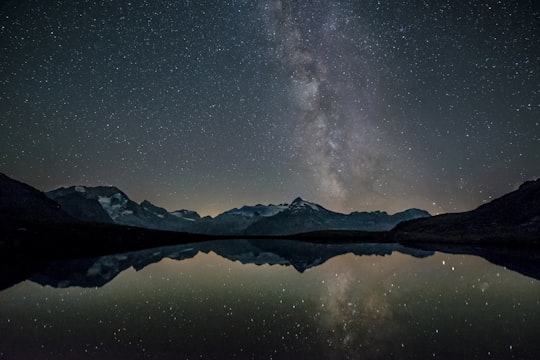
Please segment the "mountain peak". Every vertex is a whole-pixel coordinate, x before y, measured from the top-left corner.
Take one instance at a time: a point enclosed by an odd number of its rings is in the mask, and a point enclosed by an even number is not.
[[[310,209],[316,211],[318,211],[322,208],[318,205],[304,200],[300,197],[296,197],[293,201],[289,206],[289,210],[297,211],[306,209]]]
[[[304,200],[300,197],[296,197],[292,202],[291,204],[304,202]]]
[[[143,200],[140,204],[142,206],[144,206],[157,207],[149,201],[147,200]]]

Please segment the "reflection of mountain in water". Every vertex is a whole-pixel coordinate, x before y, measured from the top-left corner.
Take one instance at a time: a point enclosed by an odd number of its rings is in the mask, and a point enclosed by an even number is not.
[[[418,248],[408,247],[395,243],[378,244],[374,243],[348,244],[318,244],[287,240],[217,240],[204,242],[158,248],[94,258],[53,261],[40,264],[33,262],[26,264],[22,261],[2,263],[0,270],[0,290],[28,279],[42,285],[57,287],[79,286],[84,287],[99,287],[105,285],[123,271],[131,267],[138,271],[151,264],[156,263],[165,258],[179,260],[190,259],[200,252],[205,253],[213,252],[232,261],[238,261],[244,264],[293,266],[299,273],[322,264],[334,257],[349,253],[357,255],[389,255],[394,251],[420,258],[433,255],[435,251],[456,254],[464,254],[480,256],[493,263],[540,280],[540,255],[535,251],[499,248],[422,244]]]
[[[417,257],[424,257],[432,255],[433,251],[408,248],[398,244],[316,244],[284,240],[225,240],[197,243],[158,248],[116,255],[103,256],[98,258],[57,261],[49,263],[27,278],[42,285],[49,285],[55,287],[66,287],[73,286],[90,287],[103,286],[120,273],[130,267],[140,270],[150,264],[156,263],[165,258],[180,260],[188,259],[193,257],[200,252],[206,253],[213,252],[225,258],[245,264],[263,264],[291,266],[300,272],[319,265],[336,256],[348,253],[359,255],[389,255],[394,251]]]
[[[435,244],[422,243],[413,246],[428,251],[436,251],[446,253],[479,256],[492,263],[506,268],[536,279],[540,279],[540,254],[536,247],[518,247],[492,246],[486,247],[469,245]]]

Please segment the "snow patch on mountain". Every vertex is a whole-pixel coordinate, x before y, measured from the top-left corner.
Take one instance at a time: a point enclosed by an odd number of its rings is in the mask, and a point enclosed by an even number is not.
[[[172,215],[183,220],[184,220],[192,222],[199,220],[200,220],[200,216],[197,212],[189,210],[181,209],[183,210],[177,210],[170,213]]]
[[[116,193],[111,196],[104,196],[98,195],[98,201],[111,218],[111,219],[115,220],[122,215],[126,205],[127,205],[128,199],[124,197],[120,193]]]
[[[140,205],[145,211],[155,216],[162,219],[166,217],[165,216],[166,210],[158,207],[145,200]]]
[[[174,216],[178,217],[180,219],[192,222],[196,221],[196,219],[187,218],[182,216],[181,214],[175,213],[170,213]]]
[[[252,218],[257,216],[268,217],[274,216],[278,213],[288,208],[287,204],[273,205],[274,204],[266,205],[259,204],[252,206],[243,206],[240,208],[235,208],[225,212],[224,214],[243,216],[243,217]]]

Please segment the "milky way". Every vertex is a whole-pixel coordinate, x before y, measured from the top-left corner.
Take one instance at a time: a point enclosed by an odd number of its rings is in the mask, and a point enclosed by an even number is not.
[[[467,210],[517,187],[521,182],[538,176],[540,157],[540,40],[540,14],[533,1],[507,2],[387,1],[187,1],[73,2],[20,0],[1,2],[0,17],[0,171],[44,190],[67,185],[116,185],[137,201],[147,199],[170,210],[186,208],[212,214],[244,204],[289,202],[298,195],[337,211],[368,210],[398,211],[415,206],[434,213]]]
[[[289,75],[291,98],[297,109],[292,120],[297,122],[297,149],[305,166],[315,182],[316,188],[328,204],[340,207],[350,196],[362,197],[364,201],[378,195],[378,181],[390,177],[386,172],[390,172],[389,149],[376,142],[381,135],[370,120],[375,113],[373,101],[377,90],[370,72],[370,56],[365,50],[370,37],[348,38],[343,35],[361,26],[361,22],[333,2],[322,2],[316,5],[317,12],[312,7],[289,1],[276,1],[265,5],[269,22],[269,34],[275,45],[275,55],[280,59]]]

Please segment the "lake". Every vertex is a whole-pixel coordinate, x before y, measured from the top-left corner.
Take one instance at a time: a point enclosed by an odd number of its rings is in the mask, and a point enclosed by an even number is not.
[[[90,259],[60,261],[26,267],[21,265],[10,273],[5,268],[3,276],[15,282],[0,291],[0,359],[378,359],[540,359],[540,280],[492,263],[479,256],[413,249],[394,244],[364,244],[330,245],[275,241],[234,240],[183,245]]]

